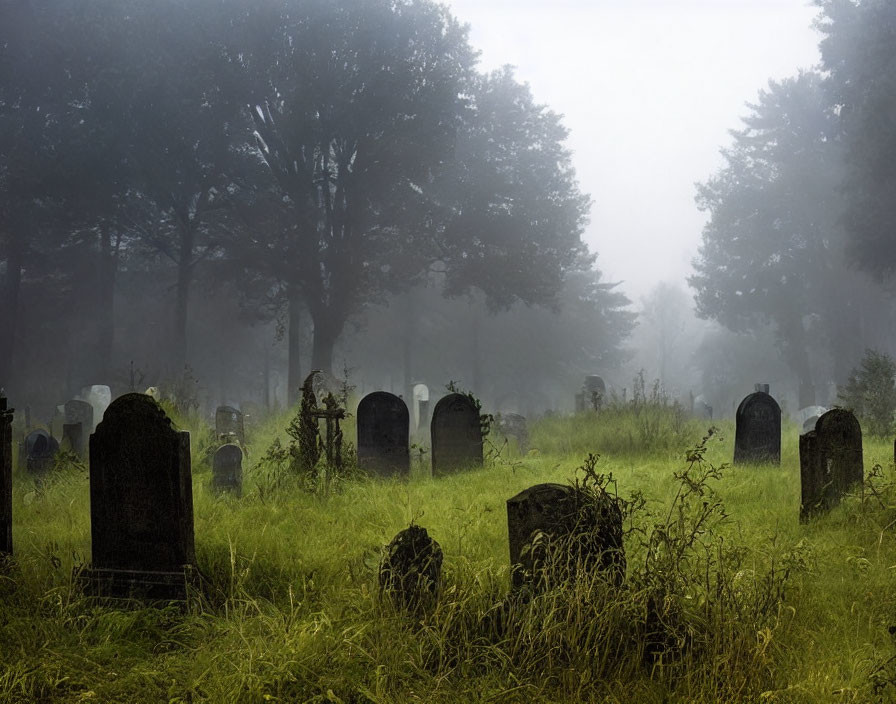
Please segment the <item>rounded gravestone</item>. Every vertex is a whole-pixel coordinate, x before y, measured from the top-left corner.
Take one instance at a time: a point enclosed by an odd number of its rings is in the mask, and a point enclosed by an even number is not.
[[[357,455],[359,468],[381,476],[408,476],[410,469],[409,444],[409,411],[403,400],[392,393],[381,391],[366,395],[360,402],[357,411]]]
[[[55,456],[59,449],[58,441],[42,429],[38,429],[28,434],[24,440],[25,460],[25,465],[28,472],[33,475],[43,475],[52,468]]]
[[[218,448],[213,457],[213,470],[212,489],[219,492],[234,492],[237,496],[241,495],[242,481],[242,465],[243,453],[239,446],[234,444],[227,444]]]
[[[189,433],[176,431],[161,406],[149,394],[129,393],[118,398],[110,404],[89,442],[90,500],[92,551],[92,568],[84,573],[93,593],[107,596],[170,599],[183,599],[195,559]]]
[[[814,429],[799,437],[801,491],[801,520],[805,520],[815,514],[829,509],[838,504],[842,496],[852,487],[863,482],[862,434],[860,425],[853,413],[844,409],[834,408],[819,416]]]
[[[773,397],[764,391],[757,391],[744,398],[737,409],[736,416],[736,429],[734,455],[734,464],[753,463],[761,463],[780,464],[781,438],[781,412],[780,407]]]
[[[621,583],[625,573],[622,515],[618,502],[605,493],[593,495],[571,486],[554,483],[544,483],[530,487],[507,501],[507,514],[512,587],[516,589],[528,584],[536,589],[564,584],[575,578],[579,569],[601,572],[616,584]]]
[[[446,474],[465,468],[483,466],[483,443],[479,412],[474,403],[466,394],[452,393],[442,398],[435,406],[431,422],[432,475]]]
[[[441,567],[443,560],[443,552],[438,543],[429,536],[425,528],[416,525],[412,525],[398,533],[386,547],[380,566],[378,578],[381,596],[388,597],[397,608],[416,612],[435,602],[441,579]]]

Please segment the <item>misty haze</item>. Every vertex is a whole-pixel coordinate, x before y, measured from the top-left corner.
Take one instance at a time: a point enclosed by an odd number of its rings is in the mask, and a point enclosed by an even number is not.
[[[0,702],[788,702],[896,700],[892,566],[896,561],[896,6],[891,0],[556,0],[154,0],[0,0]]]

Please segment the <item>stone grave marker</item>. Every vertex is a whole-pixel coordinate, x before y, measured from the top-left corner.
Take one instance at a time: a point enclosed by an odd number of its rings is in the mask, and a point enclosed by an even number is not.
[[[429,536],[425,528],[413,524],[406,529],[400,531],[390,543],[386,546],[379,570],[378,580],[381,597],[388,597],[397,609],[418,612],[435,602],[440,584],[443,553],[438,543]]]
[[[442,398],[435,406],[431,422],[432,469],[434,476],[450,473],[463,468],[480,467],[483,463],[483,443],[479,412],[472,400],[464,394],[452,393]]]
[[[102,419],[106,410],[110,404],[112,399],[111,388],[107,385],[91,385],[82,388],[78,397],[91,405],[93,410],[92,421],[92,426],[85,430],[85,438],[94,431],[96,427]]]
[[[80,431],[76,434],[73,429],[69,429],[69,439],[72,444],[72,450],[82,456],[86,449],[86,442],[87,438],[94,428],[94,407],[89,403],[82,400],[73,399],[64,404],[64,426],[80,425]],[[63,438],[66,436],[63,430]]]
[[[527,586],[537,591],[575,579],[578,569],[604,572],[612,583],[620,585],[625,575],[622,516],[618,503],[606,493],[595,500],[574,487],[555,483],[533,485],[507,501],[507,512],[512,586],[514,590]]]
[[[242,465],[243,453],[239,446],[234,444],[227,444],[218,448],[213,457],[213,470],[212,487],[214,491],[221,492],[229,491],[234,492],[237,496],[241,496],[242,480]]]
[[[849,410],[834,408],[821,415],[813,430],[800,436],[799,442],[800,462],[801,496],[800,520],[805,521],[816,514],[830,509],[838,504],[841,498],[850,488],[863,481],[862,429],[853,414]]]
[[[240,410],[230,406],[220,406],[216,408],[215,421],[216,434],[219,439],[230,437],[234,437],[238,441],[240,445],[245,445],[245,436],[243,416]]]
[[[13,409],[7,407],[7,398],[0,392],[0,555],[11,555],[13,550],[12,539],[12,436]]]
[[[112,402],[90,440],[90,494],[92,565],[84,574],[89,592],[97,596],[169,600],[186,598],[187,586],[195,574],[193,512],[189,433],[176,431],[162,408],[148,395],[130,392]]]
[[[499,432],[506,437],[514,437],[517,443],[518,452],[522,455],[528,453],[528,436],[527,421],[525,417],[516,413],[502,413],[497,418],[497,427]]]
[[[56,453],[59,449],[58,441],[54,438],[44,429],[37,429],[28,434],[23,442],[25,461],[25,467],[28,473],[37,476],[43,475],[52,468]]]
[[[414,413],[415,430],[418,431],[422,428],[426,428],[430,421],[429,415],[430,393],[428,386],[423,383],[418,383],[413,386],[412,392]]]
[[[403,400],[396,395],[383,391],[369,393],[360,402],[357,411],[357,457],[359,467],[369,472],[382,476],[408,476],[410,471],[409,440],[409,411]]]
[[[774,398],[765,391],[756,391],[743,399],[736,411],[736,429],[734,453],[734,464],[759,463],[780,464],[781,440],[781,410]]]

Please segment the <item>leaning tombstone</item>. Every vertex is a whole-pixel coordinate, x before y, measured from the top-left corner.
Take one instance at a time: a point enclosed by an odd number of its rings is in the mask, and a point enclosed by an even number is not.
[[[25,451],[25,466],[28,473],[36,477],[40,477],[46,474],[52,467],[59,448],[58,441],[41,428],[27,435],[24,443]]]
[[[749,395],[742,400],[736,412],[736,427],[733,464],[757,463],[780,464],[781,440],[781,410],[774,398],[765,391],[760,390]]]
[[[12,539],[12,437],[13,409],[7,407],[7,398],[0,392],[0,556],[11,555],[13,550]]]
[[[409,441],[409,411],[403,400],[397,396],[388,392],[380,391],[366,395],[361,401],[357,410],[357,458],[359,467],[377,475],[408,477],[410,470]]]
[[[406,529],[400,531],[385,548],[379,571],[378,580],[381,597],[387,597],[397,609],[417,613],[434,604],[437,597],[441,579],[441,569],[443,554],[439,544],[429,536],[425,528],[413,524]]]
[[[75,399],[67,401],[64,405],[65,414],[64,425],[71,425],[80,424],[80,431],[77,446],[72,448],[78,455],[82,454],[86,448],[86,440],[89,435],[94,429],[94,408],[90,403],[80,400]]]
[[[241,496],[242,480],[242,465],[243,453],[239,446],[232,444],[227,444],[218,448],[213,457],[212,489],[217,492],[232,492],[238,496]]]
[[[215,419],[216,434],[219,439],[236,438],[240,445],[245,445],[245,436],[243,416],[240,410],[230,406],[220,406],[216,408]]]
[[[450,473],[463,468],[480,467],[483,463],[483,439],[479,411],[469,396],[457,393],[452,393],[442,398],[435,406],[431,422],[432,470],[434,476]]]
[[[805,521],[814,515],[829,510],[838,504],[841,498],[849,489],[863,481],[862,429],[853,414],[848,410],[836,408],[824,413],[818,420],[814,430],[800,436],[799,442],[800,462],[801,496],[800,520]]]
[[[575,487],[553,483],[545,483],[530,487],[507,501],[507,512],[512,588],[517,591],[525,587],[535,592],[574,581],[582,569],[587,575],[601,573],[613,584],[618,585],[624,580],[626,564],[623,543],[622,513],[617,500],[603,492],[594,495]]]
[[[168,600],[181,600],[187,597],[187,587],[195,574],[194,535],[189,433],[176,431],[161,406],[147,394],[129,393],[112,402],[89,442],[92,564],[84,573],[88,591],[95,596]]]

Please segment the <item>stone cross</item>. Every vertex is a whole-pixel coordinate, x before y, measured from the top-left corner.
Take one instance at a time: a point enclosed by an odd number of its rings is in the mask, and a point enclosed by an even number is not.
[[[339,426],[339,421],[345,419],[345,409],[339,408],[338,403],[332,393],[328,393],[324,400],[324,409],[316,408],[311,411],[311,416],[316,420],[324,419],[326,423],[325,452],[328,466],[339,470],[342,466],[342,432]]]

